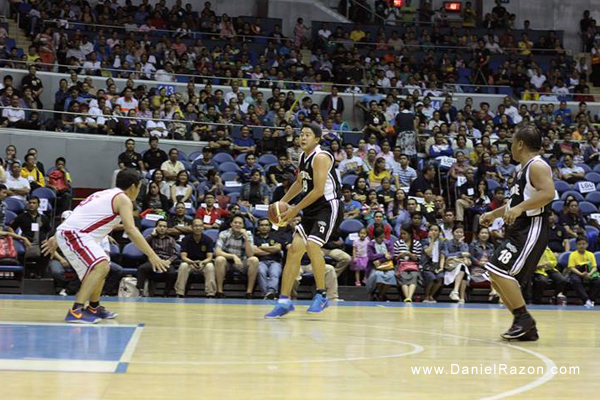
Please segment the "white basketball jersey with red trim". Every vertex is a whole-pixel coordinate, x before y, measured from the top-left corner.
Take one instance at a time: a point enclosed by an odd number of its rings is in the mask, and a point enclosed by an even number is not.
[[[121,189],[115,188],[94,193],[88,197],[77,206],[72,213],[57,229],[57,231],[73,231],[83,235],[87,235],[93,238],[96,242],[100,243],[113,229],[117,225],[121,222],[121,218],[113,209],[113,199],[118,195],[124,192]]]

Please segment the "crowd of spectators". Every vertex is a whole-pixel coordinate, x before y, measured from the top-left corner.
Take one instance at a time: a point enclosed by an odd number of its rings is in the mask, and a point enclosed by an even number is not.
[[[332,258],[330,277],[339,277],[350,264],[356,285],[365,285],[373,299],[386,299],[387,288],[398,285],[406,302],[412,300],[418,283],[425,287],[425,301],[434,301],[441,286],[451,286],[452,301],[465,302],[467,285],[487,281],[482,265],[504,236],[501,219],[488,228],[479,227],[477,215],[503,205],[518,172],[510,155],[512,133],[524,124],[535,124],[543,138],[542,154],[552,168],[561,200],[555,202],[550,250],[558,255],[574,247],[569,240],[586,238],[593,250],[597,249],[598,224],[593,216],[599,201],[595,188],[600,176],[590,170],[600,163],[599,134],[587,105],[586,72],[566,57],[552,31],[535,45],[524,35],[522,45],[511,38],[511,27],[495,17],[493,28],[505,28],[500,39],[492,29],[482,38],[452,30],[443,33],[439,26],[421,29],[418,41],[414,26],[406,26],[402,34],[380,30],[378,42],[385,55],[378,59],[373,50],[364,57],[354,43],[373,41],[356,25],[351,32],[321,30],[315,43],[305,36],[303,21],[299,21],[294,38],[285,38],[281,32],[264,32],[258,19],[253,24],[223,16],[217,18],[207,2],[198,19],[178,2],[171,10],[146,2],[136,9],[129,1],[124,9],[107,2],[87,10],[76,2],[51,4],[48,17],[88,23],[113,21],[120,24],[147,12],[150,18],[140,20],[157,28],[177,28],[181,34],[172,44],[166,35],[156,43],[146,35],[141,42],[112,33],[99,31],[94,44],[81,31],[69,36],[64,28],[57,29],[31,20],[36,38],[42,28],[53,39],[60,64],[71,65],[55,96],[54,110],[71,112],[42,121],[46,129],[149,138],[150,149],[143,154],[135,152],[135,141],[128,140],[117,167],[137,169],[146,179],[145,190],[138,204],[140,220],[156,214],[166,221],[147,235],[162,248],[168,236],[177,242],[187,241],[183,268],[169,270],[168,288],[183,296],[190,271],[204,273],[207,296],[223,296],[223,284],[230,270],[247,277],[247,296],[251,298],[256,280],[264,296],[274,297],[291,230],[269,231],[262,207],[280,198],[293,180],[299,157],[298,129],[306,122],[315,122],[324,128],[323,146],[333,152],[342,181],[345,219],[359,222],[351,231],[343,230],[324,251]],[[37,46],[31,46],[29,72],[19,86],[5,75],[0,100],[3,107],[1,125],[25,128],[39,119],[40,96],[45,86],[37,76]],[[510,95],[495,110],[485,101],[476,104],[471,97],[459,106],[451,95],[438,90],[443,82],[456,82],[457,70],[471,65],[483,82],[509,84],[517,94],[541,104],[516,106]],[[167,89],[135,84],[133,79],[156,79],[161,69],[164,77],[175,79],[175,73],[197,71],[200,75],[190,82],[185,93],[167,93]],[[472,58],[466,61],[460,52],[442,53],[438,64],[432,47],[420,62],[410,55],[413,44],[472,46]],[[217,49],[207,49],[199,39],[194,46],[181,45],[189,28],[222,38],[224,34],[243,35]],[[201,152],[189,158],[175,148],[166,153],[158,147],[159,137],[206,142]],[[295,99],[300,82],[330,92],[319,105],[308,95]],[[343,109],[351,107],[364,114],[364,126],[352,127],[343,119]],[[221,231],[202,252],[190,257],[192,243],[205,240],[202,231]],[[252,56],[248,50],[253,36],[265,35],[264,53]],[[555,57],[544,72],[537,63],[535,55],[552,50]],[[44,186],[48,181],[31,177],[34,158],[27,156],[25,173],[32,185]],[[490,66],[491,54],[500,50],[508,58],[496,71]],[[580,106],[572,111],[564,100],[557,107],[548,102],[569,98],[571,87]],[[360,94],[357,104],[348,104],[339,94],[345,90]],[[105,87],[94,88],[91,78],[78,75],[105,75]],[[125,88],[119,91],[111,74],[128,78]],[[352,128],[358,128],[363,137],[355,142],[347,139]],[[60,47],[79,51],[61,62]],[[534,279],[535,289],[554,280],[550,274],[546,279]],[[130,72],[114,72],[94,68],[98,64]],[[76,59],[88,47],[90,60]],[[313,49],[309,63],[302,52]],[[139,281],[158,278],[146,273]],[[226,85],[225,89],[213,89],[213,83]],[[248,85],[249,96],[239,89]],[[260,87],[272,88],[266,96]]]

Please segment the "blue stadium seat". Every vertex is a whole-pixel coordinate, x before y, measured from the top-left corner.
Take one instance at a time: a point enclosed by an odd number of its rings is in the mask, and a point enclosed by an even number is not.
[[[224,193],[228,195],[232,194],[233,193],[241,193],[241,190],[242,188],[238,186],[236,187],[229,187],[225,186],[223,189]]]
[[[595,172],[600,173],[600,164],[598,164],[593,168],[593,172]]]
[[[497,187],[501,186],[500,185],[496,180],[487,178],[489,179],[486,179],[488,187],[488,190],[491,194]]]
[[[202,150],[198,150],[200,151],[195,151],[189,154],[188,159],[189,162],[193,163],[197,158],[202,157]]]
[[[569,252],[562,253],[558,258],[558,264],[561,270],[562,270],[568,266],[568,260],[569,256],[571,253],[571,251],[567,251]]]
[[[572,186],[566,182],[561,180],[558,180],[554,182],[555,186],[555,188],[558,192],[560,194],[572,189]]]
[[[186,154],[186,153],[181,150],[178,150],[178,160],[184,162],[182,161],[186,161],[187,163],[188,158]]]
[[[592,169],[586,164],[576,164],[576,166],[581,167],[584,171],[585,174],[592,172]]]
[[[253,215],[257,218],[268,218],[268,211],[260,210],[254,208],[252,212],[252,216]]]
[[[7,226],[15,219],[17,215],[13,212],[9,210],[6,210],[5,217],[5,225]]]
[[[551,209],[560,216],[561,211],[564,204],[564,201],[553,201],[551,205]]]
[[[236,172],[228,171],[230,172],[225,172],[221,174],[221,179],[222,177],[223,182],[231,181],[235,181],[238,176],[238,173]]]
[[[229,198],[229,204],[233,204],[237,203],[239,198],[240,194],[239,192],[232,192],[227,194]]]
[[[145,237],[151,234],[152,232],[155,228],[151,227],[144,229],[142,233],[143,236]]]
[[[594,204],[597,206],[600,205],[600,192],[595,191],[587,194],[586,195],[585,200]]]
[[[599,265],[600,265],[600,252],[595,252],[594,255],[596,260],[596,264]]]
[[[19,214],[23,212],[25,208],[25,203],[22,201],[18,199],[14,198],[6,198],[4,201],[7,208],[9,210],[17,214]]]
[[[584,215],[588,215],[594,213],[598,213],[598,209],[597,208],[594,204],[587,201],[583,201],[579,203],[579,207],[582,212]]]
[[[240,171],[240,167],[234,162],[224,162],[219,164],[219,172],[223,173],[226,172],[238,172]]]
[[[570,195],[572,195],[576,200],[581,202],[582,201],[585,199],[583,197],[578,191],[571,190],[564,192],[561,196],[561,200],[563,201]]]
[[[146,258],[145,254],[140,251],[133,243],[128,243],[123,249],[122,254],[123,258],[127,259],[131,261],[140,263],[144,261]]]
[[[594,172],[588,172],[587,174],[586,172],[584,179],[587,181],[594,182],[592,183],[596,184],[600,183],[600,173]]]
[[[278,162],[278,157],[273,154],[268,154],[268,153],[260,156],[257,161],[263,167],[270,164],[277,164]]]
[[[575,238],[573,238],[569,240],[569,250],[571,251],[575,251],[577,248],[576,241],[577,239]]]
[[[117,259],[120,257],[121,253],[118,245],[111,243],[110,246],[110,254],[111,260],[114,259],[116,260]]]
[[[247,154],[245,153],[241,153],[235,158],[235,162],[239,165],[244,165],[246,161],[245,162]]]
[[[586,232],[588,235],[592,234],[596,234],[596,235],[600,234],[600,229],[599,229],[595,227],[590,225],[586,225],[585,228]]]
[[[224,163],[227,162],[234,162],[234,160],[230,153],[218,153],[213,156],[213,160],[218,164]]]
[[[203,232],[203,233],[216,243],[219,234],[219,230],[217,229],[208,229]]]
[[[346,236],[352,233],[357,233],[360,229],[364,227],[363,223],[360,221],[356,219],[349,219],[347,220],[343,220],[341,224],[340,225],[339,229],[342,236]]]
[[[144,218],[141,221],[141,225],[143,229],[153,228],[156,226],[157,222],[157,221],[152,220]]]
[[[347,175],[342,178],[342,185],[347,185],[354,186],[355,183],[358,177],[357,175],[349,174],[351,175]]]

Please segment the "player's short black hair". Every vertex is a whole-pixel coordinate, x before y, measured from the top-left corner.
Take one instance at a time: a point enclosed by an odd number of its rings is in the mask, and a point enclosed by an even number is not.
[[[577,243],[581,241],[586,241],[584,242],[588,243],[588,239],[585,235],[581,235],[577,237],[576,242]]]
[[[306,123],[302,126],[311,129],[315,136],[321,139],[322,135],[322,131],[320,127],[320,126],[315,123]]]
[[[138,185],[141,179],[139,174],[136,170],[130,169],[126,169],[121,171],[117,174],[116,183],[116,187],[122,190],[126,190],[130,188],[130,187],[134,185]]]
[[[542,138],[540,133],[537,128],[533,125],[526,125],[516,130],[515,139],[522,140],[527,147],[532,150],[540,150],[542,146]]]

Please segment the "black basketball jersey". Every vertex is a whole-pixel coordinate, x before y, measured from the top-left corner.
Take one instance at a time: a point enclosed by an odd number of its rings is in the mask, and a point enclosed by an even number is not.
[[[329,202],[333,200],[339,200],[341,197],[341,188],[338,173],[334,166],[334,158],[331,153],[322,149],[319,145],[308,155],[302,153],[299,163],[299,171],[302,181],[302,191],[304,195],[313,190],[314,186],[313,178],[314,174],[313,167],[313,161],[317,154],[325,154],[332,159],[332,164],[327,176],[323,195],[305,209],[305,213],[318,210],[324,207],[329,206]]]
[[[531,198],[532,195],[538,190],[532,184],[530,180],[529,174],[531,166],[534,162],[538,162],[546,164],[542,157],[538,155],[527,162],[519,171],[515,182],[510,191],[510,197],[506,207],[508,209],[516,206]],[[527,211],[521,214],[514,223],[514,224],[506,228],[509,230],[520,230],[525,229],[531,225],[533,218],[541,216],[545,216],[547,207],[545,205],[544,207]],[[548,166],[548,174],[552,174],[550,169]]]

